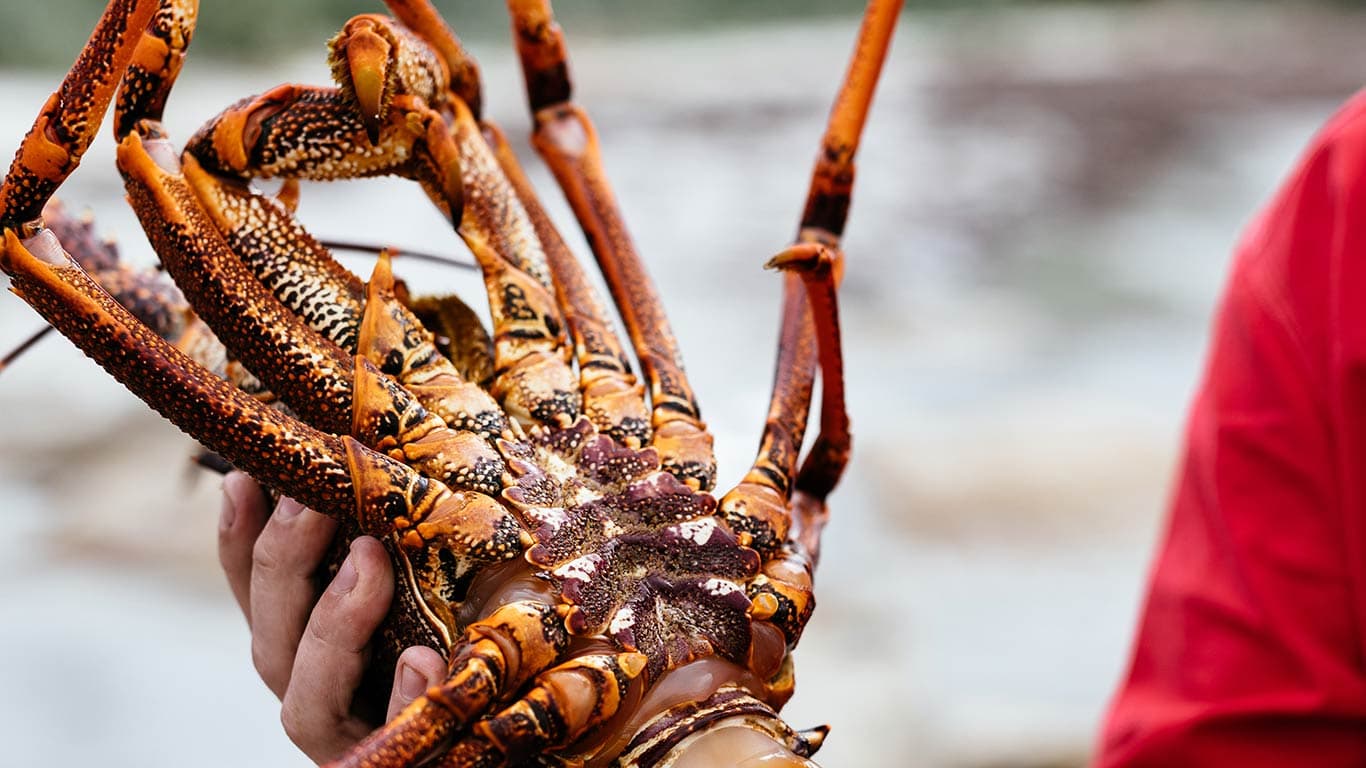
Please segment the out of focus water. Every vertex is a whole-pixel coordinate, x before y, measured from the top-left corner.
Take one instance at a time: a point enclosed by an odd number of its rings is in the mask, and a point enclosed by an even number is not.
[[[1065,7],[985,15],[911,15],[901,27],[861,154],[842,307],[856,455],[834,503],[818,585],[819,608],[797,654],[799,690],[786,713],[794,723],[830,722],[835,728],[821,756],[825,765],[1040,766],[1083,763],[1107,695],[1118,676],[1216,294],[1235,235],[1314,131],[1366,74],[1366,17],[1323,11],[1169,3],[1102,11]],[[3,765],[306,765],[278,729],[277,706],[251,670],[247,634],[215,565],[217,482],[188,468],[189,443],[62,342],[48,341],[0,379],[0,691]],[[724,484],[738,480],[756,444],[769,387],[779,279],[759,266],[792,236],[817,138],[855,29],[853,20],[619,41],[569,29],[580,98],[598,121],[608,166],[639,245],[661,287],[706,416],[716,432]],[[306,187],[301,213],[319,234],[432,249],[460,248],[422,197],[402,182]],[[325,81],[320,60],[241,70],[192,59],[172,100],[170,129],[179,138],[236,97],[290,79]],[[151,259],[121,196],[108,139],[103,137],[63,194],[96,210],[103,230],[118,234],[129,259]],[[15,146],[56,75],[0,73],[0,146]],[[520,80],[506,50],[482,50],[492,114],[526,145]],[[0,350],[40,326],[35,314],[14,297],[0,297]],[[466,274],[404,268],[410,283],[478,297],[479,283]],[[536,178],[571,230],[548,177]]]

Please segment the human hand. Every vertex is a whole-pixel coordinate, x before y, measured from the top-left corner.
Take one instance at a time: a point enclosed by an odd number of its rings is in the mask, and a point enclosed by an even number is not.
[[[282,700],[281,721],[288,736],[308,757],[320,763],[335,759],[377,726],[352,715],[352,701],[367,663],[370,639],[388,610],[393,592],[393,575],[389,558],[379,540],[363,536],[352,543],[349,555],[328,587],[319,594],[313,579],[336,533],[336,521],[284,498],[269,515],[267,497],[250,477],[237,471],[226,475],[218,541],[219,558],[233,593],[251,628],[253,662],[264,683]],[[439,653],[428,647],[411,647],[400,655],[386,718],[392,718],[403,706],[446,677],[446,665]]]

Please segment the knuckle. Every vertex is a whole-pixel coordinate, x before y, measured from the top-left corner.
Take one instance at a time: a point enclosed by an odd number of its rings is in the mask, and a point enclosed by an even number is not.
[[[330,644],[329,633],[321,626],[329,623],[330,613],[326,608],[326,598],[316,606],[305,628],[304,635],[300,645],[307,644],[325,647]]]
[[[259,537],[253,545],[252,554],[252,563],[253,569],[268,573],[279,572],[282,563],[275,538],[268,527],[266,532]]]
[[[325,591],[315,606],[305,631],[308,639],[334,653],[360,653],[370,641],[371,637],[387,612],[388,600],[381,601],[375,596],[357,591],[342,597]]]
[[[334,653],[347,649],[342,646],[346,645],[339,636],[340,632],[351,623],[343,613],[338,610],[338,606],[330,605],[330,601],[325,596],[315,608],[314,612],[307,624],[301,644],[306,643],[317,648],[321,653]]]

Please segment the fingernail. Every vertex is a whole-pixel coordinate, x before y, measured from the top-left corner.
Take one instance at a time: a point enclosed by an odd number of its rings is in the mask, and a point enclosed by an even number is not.
[[[275,511],[275,515],[282,520],[287,520],[297,516],[299,512],[303,509],[303,505],[289,497],[282,497],[279,502]]]
[[[244,486],[250,482],[246,475],[239,472],[233,472],[224,477],[222,488],[224,495],[220,516],[219,527],[222,532],[231,529],[238,515],[238,507],[246,502],[245,494],[248,489]]]
[[[400,674],[400,693],[403,698],[410,701],[423,694],[426,689],[426,681],[424,676],[411,666],[405,663]]]
[[[225,532],[231,529],[237,515],[234,499],[225,484],[225,492],[221,508],[219,524],[219,530]]]
[[[339,595],[347,594],[355,587],[358,581],[358,571],[353,562],[355,555],[348,555],[329,587],[329,591]]]

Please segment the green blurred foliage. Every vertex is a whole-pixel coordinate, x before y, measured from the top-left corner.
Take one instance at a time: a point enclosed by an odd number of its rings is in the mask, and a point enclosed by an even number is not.
[[[246,62],[313,49],[319,49],[347,18],[358,13],[384,11],[381,0],[202,0],[194,45],[195,54]],[[770,20],[779,14],[789,17],[848,16],[860,12],[862,0],[561,0],[556,6],[557,16],[573,36],[635,34]],[[48,68],[69,66],[105,4],[104,0],[43,0],[34,3],[6,2],[0,8],[0,67]],[[437,5],[460,36],[475,40],[506,37],[508,24],[502,1],[437,0]]]
[[[322,49],[325,42],[352,14],[383,11],[382,0],[201,0],[200,19],[194,45],[195,54],[245,63]],[[681,30],[773,21],[776,17],[793,18],[858,15],[866,0],[558,0],[555,13],[573,37],[655,34]],[[91,30],[106,0],[41,0],[27,3],[11,0],[0,6],[0,68],[62,68],[68,66]],[[496,0],[434,0],[460,36],[475,41],[506,41],[507,25],[504,4]],[[973,12],[1014,5],[1031,4],[1142,3],[1146,0],[907,0],[907,8]],[[1366,0],[1318,0],[1322,4],[1357,8],[1366,7]],[[1246,2],[1301,4],[1306,0],[1240,0]],[[1223,2],[1233,10],[1239,4]]]

